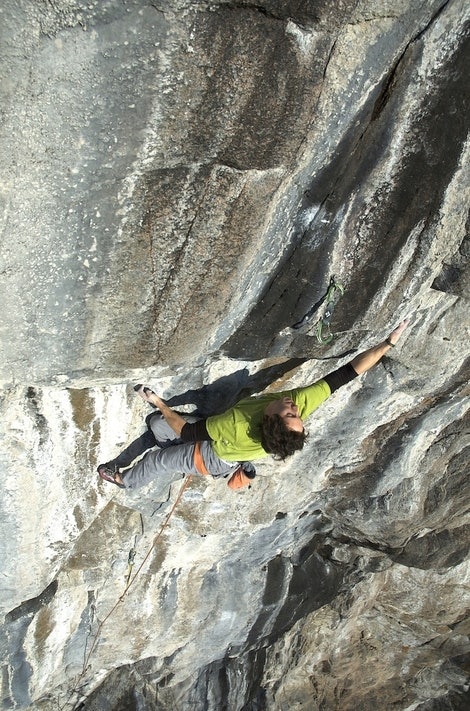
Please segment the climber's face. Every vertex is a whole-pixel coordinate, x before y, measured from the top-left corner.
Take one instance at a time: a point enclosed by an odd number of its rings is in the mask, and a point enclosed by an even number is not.
[[[297,406],[290,397],[284,397],[278,400],[274,400],[267,405],[264,411],[266,415],[271,416],[276,414],[279,415],[284,422],[287,428],[299,432],[303,432],[304,426],[302,419],[299,416],[299,411]]]

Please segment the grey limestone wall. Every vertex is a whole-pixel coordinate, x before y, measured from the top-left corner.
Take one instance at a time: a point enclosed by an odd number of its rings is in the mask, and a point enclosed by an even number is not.
[[[224,1],[166,0],[3,0],[0,10],[1,384],[2,544],[2,704],[5,709],[113,711],[262,711],[464,710],[469,701],[469,462],[468,4],[461,0]],[[132,392],[134,382],[147,382],[175,407],[208,415],[267,387],[280,390],[311,382],[383,338],[408,314],[412,322],[400,344],[369,373],[337,392],[309,419],[306,449],[284,463],[262,460],[252,488],[234,494],[223,482],[194,477],[163,533],[158,534],[178,494],[178,485],[161,496],[156,485],[130,494],[99,481],[94,469],[144,431],[147,406]],[[325,294],[333,274],[345,289],[331,320],[332,341],[320,344],[315,331],[324,303],[301,329],[292,328]],[[123,598],[130,550],[142,570]]]

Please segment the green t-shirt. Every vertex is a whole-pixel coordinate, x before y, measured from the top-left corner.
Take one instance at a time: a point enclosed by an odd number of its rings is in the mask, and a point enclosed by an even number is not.
[[[299,408],[299,415],[303,420],[320,405],[332,393],[328,384],[325,380],[321,380],[309,386],[288,391],[267,394],[242,400],[223,414],[208,417],[206,421],[207,432],[213,441],[213,448],[218,457],[227,461],[249,461],[267,456],[266,452],[261,445],[261,424],[265,408],[268,403],[289,396]]]

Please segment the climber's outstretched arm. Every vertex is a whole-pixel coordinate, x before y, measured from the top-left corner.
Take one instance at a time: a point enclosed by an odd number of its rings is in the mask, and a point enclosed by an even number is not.
[[[160,397],[153,393],[153,400],[150,401],[161,411],[164,418],[168,424],[178,437],[180,437],[182,429],[186,423],[186,421],[183,417],[166,405],[164,401]]]
[[[396,343],[409,323],[408,319],[400,323],[398,327],[392,331],[386,340],[371,348],[355,357],[351,362],[351,365],[356,373],[359,375],[365,372],[375,365]]]

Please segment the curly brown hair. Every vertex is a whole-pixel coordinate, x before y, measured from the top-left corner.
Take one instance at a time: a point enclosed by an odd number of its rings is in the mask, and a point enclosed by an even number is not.
[[[266,452],[274,455],[274,458],[284,460],[295,452],[303,448],[307,436],[304,431],[300,432],[289,429],[282,418],[277,414],[272,415],[264,415],[261,424],[261,444]]]

